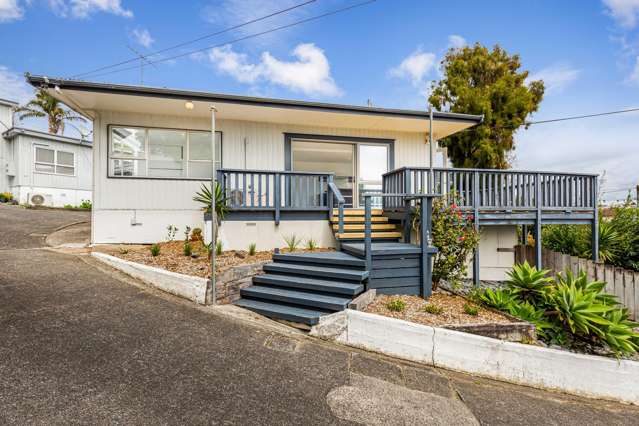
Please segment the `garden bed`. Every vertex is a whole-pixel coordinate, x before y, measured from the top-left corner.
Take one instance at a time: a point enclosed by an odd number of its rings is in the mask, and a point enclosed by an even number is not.
[[[497,323],[506,324],[514,322],[512,318],[496,311],[475,305],[464,298],[441,290],[436,290],[427,301],[417,296],[399,295],[380,295],[363,311],[421,324],[441,327],[474,324],[492,324]],[[388,308],[388,304],[397,300],[404,302],[405,308],[401,311],[393,311]],[[465,311],[464,306],[477,309],[477,315],[472,315]],[[429,312],[424,310],[428,306],[435,307]]]
[[[184,241],[159,242],[160,252],[157,256],[152,256],[149,245],[97,245],[93,250],[111,255],[129,261],[155,267],[182,274],[206,278],[210,277],[210,261],[208,257],[206,248],[201,241],[191,242],[193,256],[188,257],[183,254]],[[253,264],[272,260],[273,251],[258,251],[253,255],[249,255],[248,251],[227,250],[216,256],[216,272],[218,273],[226,271],[236,266]],[[288,249],[280,249],[282,253],[288,252]],[[299,249],[295,252],[304,252],[308,250]],[[325,251],[330,249],[318,249],[315,251]]]

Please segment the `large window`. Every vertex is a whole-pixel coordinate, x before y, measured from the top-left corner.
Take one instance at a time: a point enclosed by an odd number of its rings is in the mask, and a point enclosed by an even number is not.
[[[41,173],[56,174],[71,176],[75,175],[75,162],[74,153],[65,151],[57,150],[46,147],[36,146],[35,149],[34,171]]]
[[[109,174],[114,177],[188,178],[195,179],[210,179],[212,175],[212,152],[210,132],[201,131],[150,128],[112,127],[110,131]],[[221,132],[216,132],[216,168],[222,168],[222,137]]]

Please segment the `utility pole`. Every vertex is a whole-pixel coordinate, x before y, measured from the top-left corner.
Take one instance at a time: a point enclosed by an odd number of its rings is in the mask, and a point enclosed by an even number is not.
[[[144,71],[144,66],[149,65],[151,65],[157,69],[157,66],[153,63],[149,61],[148,62],[147,56],[144,55],[129,45],[127,45],[127,48],[133,52],[140,60],[140,85],[143,85]]]

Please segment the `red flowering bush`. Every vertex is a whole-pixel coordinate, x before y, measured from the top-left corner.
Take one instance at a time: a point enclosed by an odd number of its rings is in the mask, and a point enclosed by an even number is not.
[[[438,198],[433,201],[432,224],[432,244],[439,249],[435,256],[433,267],[433,289],[437,288],[441,280],[445,280],[454,285],[464,278],[467,272],[467,261],[479,242],[479,234],[474,227],[474,215],[465,215],[455,202],[448,204],[442,199]],[[412,222],[415,230],[419,230],[419,211]]]

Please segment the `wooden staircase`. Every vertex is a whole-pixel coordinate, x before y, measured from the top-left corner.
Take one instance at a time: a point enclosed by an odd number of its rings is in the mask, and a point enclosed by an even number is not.
[[[339,210],[334,208],[331,220],[332,228],[335,234],[335,238],[340,241],[360,241],[364,239],[365,217],[364,209],[344,209],[344,224],[342,233],[339,232]],[[389,223],[389,219],[384,214],[382,209],[372,209],[371,224],[372,232],[371,236],[374,241],[398,241],[402,236],[395,224]]]

